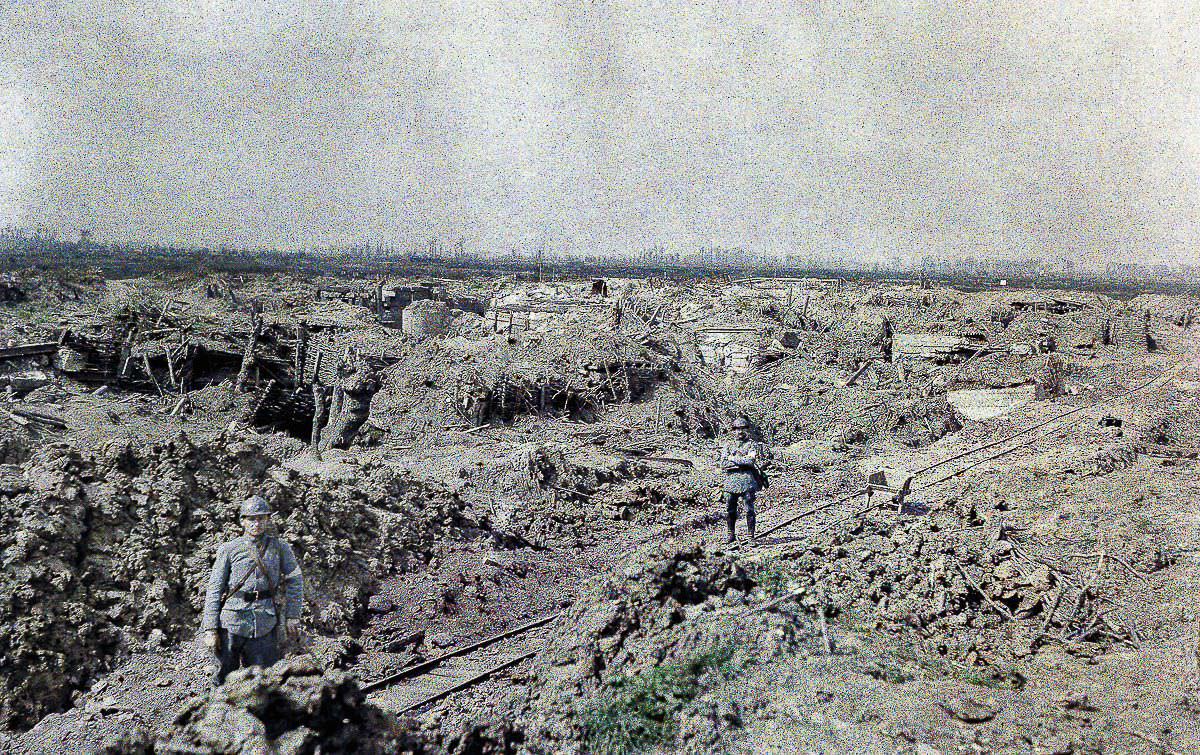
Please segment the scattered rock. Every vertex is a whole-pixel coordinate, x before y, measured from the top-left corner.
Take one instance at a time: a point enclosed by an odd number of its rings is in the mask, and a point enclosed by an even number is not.
[[[1083,693],[1069,695],[1069,696],[1059,699],[1058,703],[1067,710],[1086,712],[1095,712],[1099,710],[1091,702],[1088,695]]]
[[[988,697],[980,698],[969,696],[956,696],[937,703],[955,719],[968,724],[978,724],[985,723],[994,719],[1002,708],[995,699]]]
[[[147,638],[147,646],[151,648],[161,648],[166,644],[167,640],[166,634],[159,628],[152,629]]]
[[[386,614],[394,611],[398,608],[395,603],[386,597],[377,594],[371,596],[368,600],[368,611],[377,614]]]

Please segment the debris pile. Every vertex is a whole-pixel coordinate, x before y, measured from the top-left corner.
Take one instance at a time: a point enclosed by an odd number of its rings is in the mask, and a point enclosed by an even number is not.
[[[299,656],[265,670],[255,667],[234,672],[223,686],[186,704],[165,731],[155,735],[141,730],[116,738],[106,744],[106,754],[151,755],[158,753],[201,752],[225,755],[265,752],[295,754],[330,752],[349,752],[384,755],[413,749],[413,743],[385,714],[367,703],[354,678],[340,671],[323,671],[308,659]]]
[[[587,420],[595,419],[606,405],[639,399],[667,370],[662,358],[635,344],[613,335],[580,330],[516,342],[472,341],[465,338],[433,339],[412,348],[384,373],[382,388],[372,407],[372,424],[395,431],[422,431],[466,422],[473,428],[488,423],[508,423],[521,416],[563,416]]]
[[[1121,575],[1105,571],[1105,558],[1087,581],[1081,581],[1074,567],[1044,558],[1002,526],[985,526],[996,511],[979,511],[976,504],[954,500],[949,510],[926,517],[897,519],[893,514],[882,512],[842,525],[800,548],[784,546],[774,563],[800,585],[795,594],[826,604],[830,611],[873,616],[874,627],[892,632],[915,631],[930,657],[951,657],[969,666],[1006,668],[1011,660],[1027,657],[1048,642],[1088,642],[1105,646],[1130,640],[1129,633],[1103,618],[1115,594],[1112,579]]]

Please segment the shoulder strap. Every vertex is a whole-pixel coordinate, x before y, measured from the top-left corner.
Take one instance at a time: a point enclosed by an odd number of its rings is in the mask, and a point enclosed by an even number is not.
[[[248,570],[246,572],[236,586],[222,594],[220,605],[222,609],[225,603],[245,585],[249,578],[253,570]],[[251,547],[250,551],[254,551],[253,547]]]
[[[268,584],[269,592],[274,596],[278,586],[271,577],[262,557],[267,547],[274,547],[274,539],[270,539],[264,546],[262,552],[251,543],[250,552],[255,561],[258,568],[262,573]]]

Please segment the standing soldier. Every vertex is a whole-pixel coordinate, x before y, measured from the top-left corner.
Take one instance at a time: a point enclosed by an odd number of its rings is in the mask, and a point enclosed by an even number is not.
[[[723,488],[723,499],[726,505],[729,543],[736,542],[736,525],[740,501],[745,504],[747,529],[750,540],[755,537],[756,514],[754,505],[757,490],[765,486],[766,479],[758,465],[763,456],[758,444],[750,439],[750,422],[744,417],[737,417],[731,425],[736,440],[722,446],[720,461],[724,475]]]
[[[232,670],[247,666],[270,666],[280,659],[282,646],[289,637],[296,637],[303,601],[303,580],[299,565],[290,546],[278,538],[267,533],[271,512],[270,504],[257,494],[241,504],[240,514],[244,535],[222,544],[218,549],[214,566],[208,582],[202,621],[206,644],[216,655],[220,665],[213,677],[214,684],[221,685]]]

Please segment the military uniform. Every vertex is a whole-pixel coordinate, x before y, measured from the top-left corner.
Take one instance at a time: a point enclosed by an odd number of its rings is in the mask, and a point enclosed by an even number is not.
[[[730,541],[734,540],[736,523],[738,516],[739,502],[745,506],[748,532],[753,538],[756,524],[755,500],[757,491],[762,487],[762,476],[756,465],[761,458],[759,443],[748,440],[728,443],[722,447],[720,458],[721,465],[724,475],[722,490],[727,509],[727,521]]]
[[[220,545],[207,586],[202,623],[203,631],[220,631],[220,645],[216,650],[220,666],[214,676],[214,682],[220,685],[231,671],[248,665],[268,666],[280,659],[279,636],[284,629],[278,622],[299,618],[303,607],[303,580],[299,565],[290,546],[269,534],[256,539],[245,535]],[[285,598],[284,616],[277,616],[271,591],[273,585]],[[257,548],[268,574],[263,575],[250,548]],[[240,588],[221,605],[221,599],[226,592],[240,584]]]

